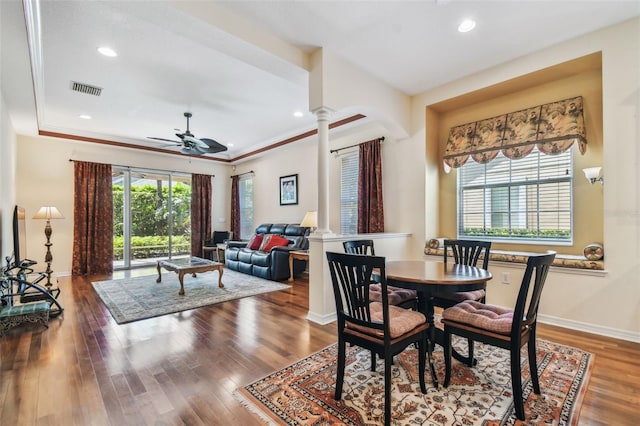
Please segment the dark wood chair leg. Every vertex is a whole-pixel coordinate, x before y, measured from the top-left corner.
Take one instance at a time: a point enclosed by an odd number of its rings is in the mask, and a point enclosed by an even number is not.
[[[426,368],[426,357],[427,349],[426,345],[428,344],[426,339],[418,343],[419,361],[419,379],[421,391],[424,395],[427,393],[425,380]]]
[[[525,419],[523,397],[522,389],[520,349],[517,345],[511,348],[511,367],[512,389],[514,404],[516,413],[516,417],[520,420],[524,421]]]
[[[467,339],[468,347],[468,353],[467,366],[472,367],[476,366],[477,365],[477,361],[474,357],[474,341],[471,339]]]
[[[334,400],[340,400],[342,392],[343,387],[345,366],[346,354],[346,346],[345,342],[341,339],[339,339],[338,344],[338,352],[337,367],[336,376],[335,393]]]
[[[392,357],[391,353],[386,353],[384,358],[385,363],[384,382],[385,390],[384,425],[391,425],[391,368],[392,364],[391,361]]]
[[[371,352],[370,350],[371,362],[371,371],[374,372],[376,371],[376,363],[377,357],[376,353],[372,350]]]
[[[534,393],[539,395],[541,393],[540,389],[538,373],[537,365],[536,352],[536,347],[535,328],[534,326],[530,332],[528,343],[528,352],[530,372]]]
[[[451,355],[452,350],[451,343],[451,334],[447,331],[445,326],[444,340],[443,344],[445,365],[445,372],[444,387],[448,387],[450,382],[451,372]]]

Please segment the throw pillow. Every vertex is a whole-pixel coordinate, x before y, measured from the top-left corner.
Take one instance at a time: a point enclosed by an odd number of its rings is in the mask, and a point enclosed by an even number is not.
[[[260,247],[263,241],[264,235],[262,234],[254,234],[250,240],[247,245],[247,249],[248,248],[252,250],[258,250]]]
[[[279,246],[288,246],[290,242],[288,239],[274,234],[269,239],[266,245],[262,250],[265,251],[271,251],[272,248]]]
[[[263,251],[265,251],[265,248],[271,238],[274,234],[264,234],[263,237],[264,237],[260,246],[258,249],[258,250]]]

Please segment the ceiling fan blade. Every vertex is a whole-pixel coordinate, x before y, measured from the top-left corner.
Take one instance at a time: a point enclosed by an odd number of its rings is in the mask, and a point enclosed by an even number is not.
[[[155,140],[169,142],[173,143],[174,144],[179,145],[182,143],[179,141],[171,140],[163,138],[151,137],[146,137],[153,140]]]
[[[198,146],[193,147],[202,153],[206,153],[211,154],[220,152],[225,150],[221,150],[217,148],[202,148]]]
[[[208,145],[209,149],[214,150],[216,150],[212,152],[219,152],[226,151],[228,148],[224,145],[212,139],[206,138],[199,139]],[[213,151],[208,151],[211,152]]]

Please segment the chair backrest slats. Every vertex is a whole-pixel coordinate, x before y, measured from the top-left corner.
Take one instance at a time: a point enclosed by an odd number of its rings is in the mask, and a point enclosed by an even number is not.
[[[556,254],[554,251],[549,251],[545,254],[541,255],[533,255],[528,258],[527,265],[518,295],[515,307],[511,335],[511,339],[518,338],[521,334],[522,327],[529,326],[537,321],[537,314],[541,295],[548,273],[549,269],[552,264]],[[533,288],[530,287],[533,282]]]
[[[344,241],[343,245],[345,252],[351,254],[356,254],[376,256],[375,255],[374,243],[373,240],[352,240],[348,241]]]
[[[471,266],[476,266],[481,255],[483,257],[482,269],[487,269],[490,255],[491,241],[461,240],[456,240],[446,239],[444,242],[444,262],[447,262],[449,251],[453,254],[454,263]]]
[[[344,323],[347,321],[373,328],[385,330],[385,335],[388,336],[388,305],[387,286],[385,276],[385,257],[331,252],[326,252],[333,287],[338,319],[338,324],[340,328],[344,327]],[[377,322],[371,320],[369,285],[378,283],[382,284],[383,323]],[[381,276],[379,281],[374,281],[374,269]]]

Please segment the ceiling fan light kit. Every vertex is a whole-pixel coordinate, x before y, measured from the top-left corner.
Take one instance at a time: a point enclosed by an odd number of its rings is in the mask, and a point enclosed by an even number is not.
[[[180,153],[181,152],[188,155],[194,155],[211,154],[226,151],[227,147],[212,139],[206,138],[197,138],[190,132],[189,125],[189,120],[193,115],[189,112],[185,112],[184,116],[187,120],[187,125],[185,133],[176,133],[176,135],[181,141],[177,141],[161,138],[153,137],[149,137],[149,139],[170,142],[176,145],[181,145]]]

